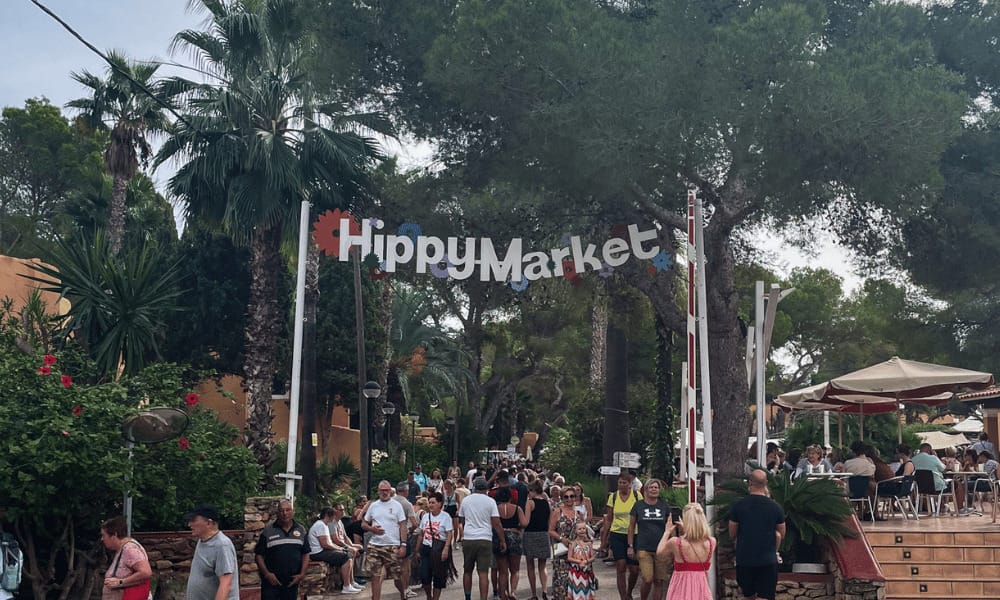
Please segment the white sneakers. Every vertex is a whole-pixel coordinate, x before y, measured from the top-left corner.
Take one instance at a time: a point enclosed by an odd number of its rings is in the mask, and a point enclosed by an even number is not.
[[[341,593],[346,594],[357,594],[363,591],[363,588],[354,586],[353,584],[348,584],[348,585],[343,586]]]

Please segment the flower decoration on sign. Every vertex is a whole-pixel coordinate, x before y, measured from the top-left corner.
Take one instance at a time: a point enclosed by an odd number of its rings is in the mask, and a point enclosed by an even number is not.
[[[647,273],[651,276],[655,276],[658,272],[657,268],[653,265],[648,265],[646,268]]]
[[[429,269],[434,277],[440,279],[447,279],[450,277],[449,272],[450,267],[454,266],[446,256],[444,260],[429,265]]]
[[[526,290],[529,286],[529,281],[523,277],[519,280],[515,281],[511,281],[509,285],[510,285],[511,289],[517,292],[522,292]]]
[[[365,255],[361,263],[363,268],[372,269],[378,267],[380,263],[378,256],[374,253],[370,253]]]
[[[60,382],[64,388],[70,388],[73,383],[72,376],[63,374],[60,378]]]
[[[319,248],[328,256],[339,257],[340,250],[341,220],[347,218],[350,222],[349,235],[361,235],[361,226],[357,219],[349,212],[336,209],[331,211],[327,211],[318,217],[313,227],[313,238]]]
[[[73,416],[78,418],[81,417],[84,411],[83,407],[81,405],[77,404],[77,406],[76,404],[72,410],[72,412]]]
[[[418,238],[422,233],[422,229],[419,224],[411,222],[404,222],[397,228],[397,235],[409,237],[415,244]]]
[[[563,260],[562,263],[563,273],[563,277],[569,280],[573,280],[575,278],[579,278],[574,261],[570,260]]]
[[[369,217],[368,222],[369,226],[374,229],[381,229],[384,224],[381,220],[375,217]]]
[[[186,450],[190,449],[190,443],[187,438],[182,436],[177,441],[178,445],[181,449]]]
[[[43,375],[47,375],[51,374],[52,370],[51,367],[47,366],[48,365],[44,365],[39,367],[38,367],[37,371],[38,373]]]
[[[664,271],[669,270],[672,264],[671,255],[669,252],[661,250],[658,254],[651,259],[651,260],[657,271]]]
[[[602,262],[602,267],[598,271],[598,275],[603,278],[607,278],[612,276],[615,270],[612,266],[605,262]]]
[[[196,393],[192,392],[185,395],[185,402],[187,406],[191,407],[197,405],[199,402],[199,397]]]
[[[43,363],[48,366],[52,366],[56,364],[57,360],[55,356],[50,354],[46,354],[43,358]]]
[[[373,280],[378,281],[384,279],[388,277],[389,273],[384,270],[384,263],[380,263],[378,267],[372,268],[369,269],[369,274]]]

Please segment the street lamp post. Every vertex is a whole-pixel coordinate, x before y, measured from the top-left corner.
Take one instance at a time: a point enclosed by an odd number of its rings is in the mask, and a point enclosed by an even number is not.
[[[368,443],[364,444],[362,449],[365,454],[361,459],[363,463],[361,471],[362,477],[362,487],[369,496],[372,488],[371,483],[371,423],[370,412],[368,409],[370,402],[381,394],[381,389],[378,383],[374,381],[367,381],[362,388],[363,400],[363,410],[359,411],[359,416],[363,419],[358,425]]]
[[[414,470],[415,464],[415,431],[419,418],[419,414],[415,413],[410,413],[409,417],[411,421],[411,465],[410,470]]]
[[[453,439],[452,444],[451,453],[451,457],[453,461],[457,461],[457,439]],[[447,433],[452,433],[455,429],[456,424],[456,420],[450,417],[446,419],[446,423],[450,431]]]
[[[389,417],[395,413],[396,409],[395,405],[392,403],[387,401],[383,403],[382,410],[382,414],[386,417],[384,425],[385,432],[384,430],[383,435],[386,442],[386,450],[389,451],[388,434]]]

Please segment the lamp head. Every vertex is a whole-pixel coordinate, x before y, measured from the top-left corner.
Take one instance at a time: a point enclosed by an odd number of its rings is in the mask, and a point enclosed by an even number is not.
[[[389,402],[385,402],[382,407],[382,411],[383,415],[389,416],[395,413],[396,409],[395,405]]]
[[[363,394],[366,398],[370,399],[377,398],[381,393],[381,389],[378,383],[374,381],[368,381],[363,388]]]

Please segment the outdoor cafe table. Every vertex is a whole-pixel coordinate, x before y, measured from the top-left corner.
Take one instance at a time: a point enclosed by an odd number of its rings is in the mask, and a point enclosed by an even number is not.
[[[812,473],[804,473],[805,476],[809,478],[822,478],[839,479],[843,479],[851,477],[855,475],[854,473],[844,472],[814,472]]]
[[[988,473],[981,471],[945,471],[943,475],[961,479],[963,483],[970,479],[974,480],[979,478],[988,477]],[[993,497],[992,516],[992,522],[996,524],[998,503],[997,490],[994,484],[991,484],[991,493]],[[967,494],[967,504],[971,507],[972,503],[971,496]]]

